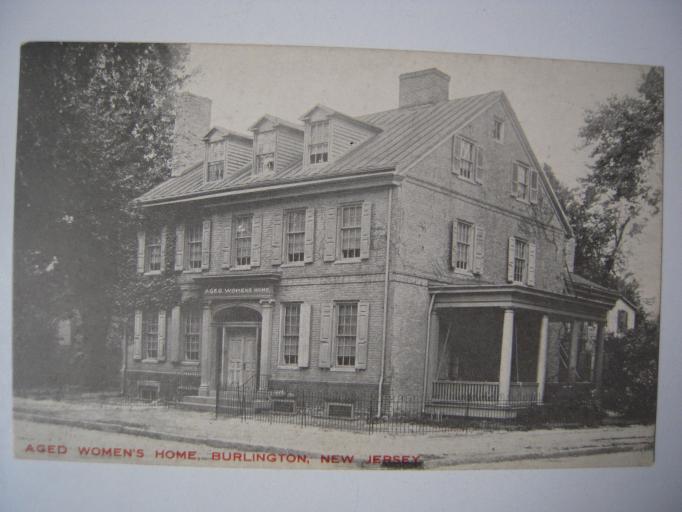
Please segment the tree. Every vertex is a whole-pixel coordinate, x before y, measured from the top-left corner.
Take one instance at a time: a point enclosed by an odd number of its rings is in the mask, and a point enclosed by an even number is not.
[[[657,214],[661,192],[653,188],[648,177],[661,139],[663,127],[663,76],[661,68],[651,68],[643,78],[636,97],[610,98],[596,109],[586,112],[585,123],[579,134],[585,146],[591,148],[590,155],[593,161],[590,167],[590,173],[581,181],[582,189],[567,205],[567,213],[577,231],[576,269],[581,273],[605,285],[611,285],[617,272],[623,263],[623,244],[626,238],[638,235],[646,221],[644,213]]]
[[[605,341],[605,349],[607,356],[603,378],[604,389],[603,406],[637,420],[644,421],[654,421],[656,414],[659,327],[658,322],[643,320],[635,328],[621,336],[609,336]]]
[[[118,289],[129,276],[128,266],[134,252],[134,233],[138,215],[130,205],[130,201],[169,175],[173,122],[172,107],[174,95],[186,76],[184,68],[188,48],[180,45],[139,44],[74,44],[33,43],[22,46],[21,63],[15,201],[15,375],[33,370],[31,365],[44,356],[49,344],[49,321],[76,309],[82,318],[81,330],[90,384],[98,382],[106,369],[103,360],[107,333]]]

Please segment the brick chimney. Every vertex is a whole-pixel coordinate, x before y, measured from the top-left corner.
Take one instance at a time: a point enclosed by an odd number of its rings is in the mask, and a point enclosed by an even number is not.
[[[205,152],[205,144],[202,139],[210,129],[211,99],[187,93],[181,93],[176,100],[175,111],[175,120],[173,136],[172,161],[172,176],[177,176],[190,166],[204,160]]]
[[[399,75],[399,108],[449,101],[449,88],[450,76],[435,68],[427,69]]]

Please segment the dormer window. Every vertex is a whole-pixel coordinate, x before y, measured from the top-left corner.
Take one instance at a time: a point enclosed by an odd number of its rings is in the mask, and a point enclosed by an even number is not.
[[[258,174],[269,173],[274,171],[275,133],[274,131],[268,131],[257,134],[257,147],[255,173]]]
[[[207,169],[207,174],[206,179],[208,182],[222,180],[224,176],[225,158],[225,142],[221,140],[222,141],[211,142],[208,146]]]
[[[328,161],[329,135],[329,121],[321,121],[317,122],[311,123],[310,128],[310,143],[308,147],[309,160],[310,164],[324,163]]]

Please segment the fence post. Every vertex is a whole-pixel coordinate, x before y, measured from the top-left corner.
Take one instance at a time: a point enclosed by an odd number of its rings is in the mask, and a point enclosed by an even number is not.
[[[368,428],[369,434],[373,434],[373,400],[370,399],[369,403],[368,424]]]

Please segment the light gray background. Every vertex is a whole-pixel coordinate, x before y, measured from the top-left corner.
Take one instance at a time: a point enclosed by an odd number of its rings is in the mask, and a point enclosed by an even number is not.
[[[0,149],[0,255],[0,401],[0,510],[135,510],[143,508],[170,510],[296,509],[335,510],[680,510],[682,506],[682,475],[680,430],[682,426],[682,347],[681,255],[682,184],[680,165],[682,66],[682,3],[675,1],[575,1],[563,3],[528,0],[515,2],[486,0],[464,2],[442,1],[343,1],[259,2],[128,0],[115,2],[6,0],[0,6]],[[663,299],[656,465],[652,468],[438,472],[341,472],[193,469],[105,464],[16,461],[11,458],[11,357],[10,322],[12,204],[19,54],[20,43],[31,40],[164,41],[316,45],[448,51],[665,65],[666,93]]]

